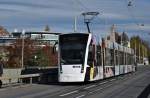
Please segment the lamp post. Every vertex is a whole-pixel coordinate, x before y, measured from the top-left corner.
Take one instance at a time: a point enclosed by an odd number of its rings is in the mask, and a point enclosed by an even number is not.
[[[75,16],[74,19],[74,32],[77,32],[77,16]]]
[[[135,41],[133,42],[135,42],[134,46],[135,58],[135,62],[137,62],[137,56],[136,58],[137,54],[137,50],[136,46],[137,48],[136,42],[136,38]]]
[[[22,61],[21,68],[25,67],[24,66],[24,38],[25,30],[23,30],[22,33],[22,56],[21,63]]]
[[[91,33],[89,26],[89,25],[91,22],[91,20],[93,20],[95,16],[96,16],[100,13],[98,12],[85,12],[81,14],[84,16],[84,23],[86,24],[88,31],[88,33]]]

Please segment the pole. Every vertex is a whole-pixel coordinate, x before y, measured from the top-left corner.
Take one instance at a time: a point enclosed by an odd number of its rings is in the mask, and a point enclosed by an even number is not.
[[[101,46],[101,62],[103,73],[103,79],[104,77],[104,59],[103,61],[104,57],[104,51],[102,45]]]
[[[137,63],[136,52],[136,39],[135,41],[135,48],[134,46],[135,52],[135,63]]]
[[[144,46],[142,44],[142,52],[143,58],[142,61],[143,59],[142,63],[144,63]]]
[[[140,42],[139,45],[139,63],[141,63],[140,54]]]
[[[89,23],[92,21],[90,20],[94,20],[92,19],[100,13],[98,12],[86,12],[81,14],[84,16],[84,23],[86,24],[88,31],[88,33],[92,33],[90,32]]]
[[[122,33],[121,36],[121,45],[123,45],[122,42]]]
[[[74,32],[77,32],[77,16],[75,16],[74,21]]]
[[[25,31],[23,29],[22,34],[22,64],[21,68],[25,67],[24,66],[24,37]]]
[[[85,22],[87,26],[88,32],[88,33],[92,33],[90,32],[89,23],[91,22]]]
[[[114,57],[113,55],[114,59],[113,58],[114,62],[114,66],[113,64],[114,69],[114,73],[113,71],[115,77],[115,67],[117,63],[116,62],[116,52],[118,51],[115,50],[115,46],[113,42],[113,47]]]

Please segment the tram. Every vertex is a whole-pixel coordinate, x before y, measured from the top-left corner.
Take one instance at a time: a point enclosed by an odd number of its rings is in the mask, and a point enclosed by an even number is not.
[[[122,46],[114,42],[109,42],[106,48],[106,44],[103,39],[96,40],[96,38],[90,33],[72,33],[70,34],[62,34],[59,36],[59,40],[58,61],[58,81],[61,82],[77,82],[94,81],[111,77],[127,73],[135,71],[134,61],[134,53],[133,49]]]

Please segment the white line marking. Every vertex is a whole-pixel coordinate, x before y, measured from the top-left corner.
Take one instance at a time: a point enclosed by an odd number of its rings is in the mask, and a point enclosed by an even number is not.
[[[93,91],[89,92],[90,94],[103,89],[105,88],[100,88],[98,89],[97,89]]]
[[[108,81],[113,81],[117,79],[112,79]]]
[[[89,86],[84,88],[84,89],[88,89],[96,86],[97,85],[93,85]]]
[[[0,89],[0,91],[4,91],[8,89],[3,88],[5,89],[1,88],[3,89]]]
[[[88,93],[94,93],[95,92],[106,88],[112,86],[112,84],[108,85],[106,87],[100,88],[90,92]]]
[[[75,98],[80,98],[85,96],[86,95],[81,95]]]
[[[68,93],[66,93],[58,96],[63,96],[61,97],[68,95],[78,92],[78,90],[73,91]]]
[[[12,87],[15,89],[20,88],[20,86],[15,86],[17,87]]]
[[[106,81],[104,82],[98,84],[104,84],[108,82],[109,81]]]

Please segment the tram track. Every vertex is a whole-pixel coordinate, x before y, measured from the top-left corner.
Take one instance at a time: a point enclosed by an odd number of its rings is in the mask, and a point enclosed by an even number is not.
[[[115,77],[110,78],[103,80],[99,80],[99,81],[87,84],[77,87],[70,89],[64,90],[60,92],[55,93],[46,95],[42,95],[43,98],[47,98],[51,97],[56,98],[81,98],[87,96],[89,95],[87,94],[93,94],[104,89],[109,87],[114,84],[115,80],[116,81],[120,82],[121,80],[124,81],[124,79],[128,79],[129,77],[129,75],[130,77],[132,73],[128,74]]]
[[[92,83],[81,86],[77,88],[75,87],[74,89],[67,91],[66,91],[52,95],[53,96],[49,95],[44,96],[44,98],[52,97],[55,98],[80,98],[88,96],[92,94],[98,93],[103,91],[103,90],[108,88],[114,85],[118,85],[116,84],[121,83],[130,79],[131,79],[138,74],[139,74],[143,73],[143,69],[139,70],[138,72],[130,73],[127,74],[114,77],[102,80]]]
[[[113,96],[114,94],[118,94],[120,91],[120,93],[124,93],[124,91],[128,91],[126,89],[132,85],[126,84],[126,81],[136,81],[136,79],[140,79],[141,76],[145,74],[150,74],[150,72],[147,70],[150,70],[150,68],[145,66],[143,67],[145,68],[141,67],[140,66],[139,70],[133,73],[129,73],[127,74],[114,77],[105,79],[103,80],[96,81],[84,84],[85,83],[69,83],[61,84],[57,83],[54,85],[55,84],[43,85],[34,84],[30,86],[26,86],[26,85],[23,87],[18,86],[7,88],[3,88],[7,90],[4,90],[0,89],[1,93],[3,93],[11,91],[15,92],[19,91],[21,93],[16,94],[12,93],[13,96],[16,96],[14,98],[50,98],[93,98],[95,97],[90,97],[96,95],[106,93],[108,89],[115,90],[112,88],[117,87],[118,89],[115,88],[116,91],[110,92],[108,93],[110,94],[109,96]],[[25,93],[24,93],[20,90],[26,90],[29,89],[29,91]],[[116,85],[122,85],[125,87],[118,86]],[[5,98],[11,98],[9,97],[2,97]],[[106,97],[101,97],[104,98]],[[44,89],[43,87],[44,85]],[[108,97],[110,98],[112,97]],[[133,84],[134,86],[134,83]]]
[[[123,83],[124,88],[123,86],[123,89],[121,86],[119,89],[115,89],[118,90],[114,92],[116,93],[113,92],[111,95],[111,92],[109,98],[112,98],[113,96],[118,94],[119,92],[119,94],[124,93],[125,90],[126,92],[129,87],[130,89],[130,85],[135,85],[133,84],[127,85],[124,83],[128,80],[135,81],[135,79],[137,83],[139,81],[137,80],[144,76],[146,75],[144,74],[150,74],[150,72],[142,73],[142,71],[139,71],[141,72],[130,74],[126,75],[128,76],[123,77],[123,79],[119,79],[118,81],[113,81],[111,84],[109,81],[108,85],[104,86],[103,84],[103,86],[99,85],[95,86],[96,87],[92,89],[87,91],[87,92],[77,95],[75,96],[77,97],[67,97],[70,98],[80,98],[84,97],[84,98],[89,96],[94,95],[97,93],[101,93],[106,89],[110,87],[111,88],[112,87]],[[132,77],[137,75],[137,74],[141,74],[139,76],[135,78],[136,77]]]

